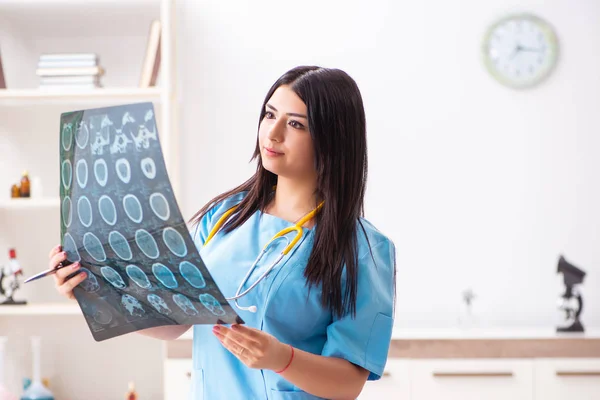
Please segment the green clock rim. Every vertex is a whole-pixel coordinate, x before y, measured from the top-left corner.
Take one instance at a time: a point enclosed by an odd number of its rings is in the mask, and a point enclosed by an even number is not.
[[[558,61],[559,51],[559,42],[554,29],[547,21],[531,13],[513,13],[498,19],[487,29],[483,39],[481,51],[484,63],[487,70],[497,81],[506,86],[516,89],[526,89],[536,86],[549,77],[554,70]],[[514,19],[528,20],[533,22],[549,40],[552,50],[549,55],[550,57],[550,67],[536,78],[525,83],[516,83],[498,72],[491,60],[489,56],[489,42],[492,34],[497,27],[502,24]]]

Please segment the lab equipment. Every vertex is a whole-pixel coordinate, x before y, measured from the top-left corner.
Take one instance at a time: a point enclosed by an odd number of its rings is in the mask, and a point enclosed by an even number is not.
[[[565,287],[565,291],[559,300],[558,304],[558,308],[564,312],[564,319],[563,324],[557,327],[557,332],[584,332],[584,327],[580,320],[583,307],[583,299],[579,290],[575,286],[582,283],[586,274],[584,271],[576,267],[569,262],[561,255],[558,262],[557,273],[562,273]]]
[[[125,396],[125,400],[138,400],[138,394],[135,388],[135,386],[134,382],[129,382],[128,389],[128,390]]]
[[[238,287],[234,296],[225,299],[229,301],[234,300],[236,305],[239,309],[254,312],[258,311],[256,305],[246,307],[238,305],[238,299],[245,296],[261,282],[281,261],[298,242],[303,236],[302,226],[312,219],[323,206],[324,202],[321,202],[317,207],[298,220],[295,224],[280,231],[268,241],[251,266]],[[243,287],[254,270],[265,254],[269,249],[271,244],[282,238],[286,240],[286,246],[277,258],[266,270],[249,288],[242,292],[241,291]],[[226,222],[229,217],[235,212],[238,206],[234,206],[224,213],[219,219],[211,231],[204,244],[205,247]],[[290,241],[286,235],[291,232],[295,232],[294,239]]]
[[[31,197],[30,196],[30,182],[29,178],[28,171],[24,171],[21,179],[20,190],[20,197],[27,198]]]
[[[50,390],[46,387],[44,385],[41,379],[41,337],[35,336],[31,338],[31,343],[33,366],[33,378],[31,383],[25,390],[20,400],[54,400],[54,396]]]
[[[13,297],[15,293],[20,287],[19,281],[22,274],[22,269],[16,257],[16,250],[12,247],[9,251],[9,262],[0,269],[0,296],[5,297],[0,303],[0,305],[23,305],[27,303],[25,300],[15,300]]]
[[[4,384],[4,362],[6,343],[8,339],[7,337],[0,337],[0,400],[17,400],[16,396],[11,393],[7,389]]]

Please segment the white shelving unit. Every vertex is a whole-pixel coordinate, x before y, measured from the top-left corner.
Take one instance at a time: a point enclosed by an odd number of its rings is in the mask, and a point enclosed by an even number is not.
[[[47,268],[49,249],[60,243],[59,152],[59,123],[61,113],[71,111],[141,102],[152,102],[155,110],[161,146],[170,180],[177,198],[180,194],[177,116],[175,0],[0,0],[0,51],[7,88],[0,90],[0,251],[0,266],[8,260],[8,248],[15,248],[26,278]],[[161,362],[144,361],[148,358],[160,361],[162,350],[161,342],[135,335],[128,335],[96,346],[77,303],[64,301],[55,290],[53,281],[51,277],[22,285],[15,298],[28,300],[28,305],[0,306],[0,336],[8,336],[13,356],[8,352],[10,368],[4,381],[17,394],[22,379],[30,373],[29,346],[25,338],[29,335],[41,335],[43,341],[53,343],[43,371],[56,370],[54,392],[57,398],[79,397],[116,398],[126,392],[128,380],[135,381],[141,398],[162,398]],[[51,90],[38,88],[39,80],[35,73],[40,55],[46,53],[96,53],[105,72],[101,79],[102,88],[88,90]],[[161,63],[156,87],[138,88],[151,24],[156,18],[161,20]],[[39,177],[42,184],[43,196],[25,199],[10,199],[10,187],[19,181],[24,170],[29,172],[30,178]],[[107,370],[105,365],[95,365],[91,360],[111,351],[120,352],[126,351],[131,359]],[[104,385],[90,385],[89,376],[98,376]],[[54,348],[62,348],[64,353],[53,353]],[[73,371],[62,377],[60,371]]]
[[[3,247],[16,247],[19,258],[36,267],[25,268],[27,276],[44,268],[49,248],[55,244],[56,240],[24,252],[16,244],[26,243],[26,230],[14,225],[30,226],[38,231],[47,228],[39,222],[40,212],[50,221],[49,232],[58,230],[60,203],[58,192],[59,183],[58,124],[61,112],[106,106],[149,101],[155,106],[161,144],[171,183],[177,197],[179,191],[178,140],[176,121],[176,102],[174,0],[127,0],[120,2],[104,0],[0,0],[0,49],[7,87],[0,90],[0,147],[5,147],[9,152],[0,169],[0,263],[6,262]],[[76,90],[39,89],[35,71],[40,53],[60,53],[77,52],[91,52],[99,55],[99,64],[107,71],[101,79],[103,87],[95,89]],[[138,87],[151,21],[161,19],[161,62],[157,86],[148,88]],[[18,181],[23,170],[28,170],[31,176],[42,176],[45,197],[24,199],[9,198],[10,186]],[[25,315],[34,315],[28,309],[21,309]],[[81,18],[82,12],[94,18]],[[10,315],[19,313],[20,308],[15,308]],[[35,310],[51,310],[50,306]],[[52,151],[41,151],[44,146]],[[10,223],[18,220],[19,224]]]

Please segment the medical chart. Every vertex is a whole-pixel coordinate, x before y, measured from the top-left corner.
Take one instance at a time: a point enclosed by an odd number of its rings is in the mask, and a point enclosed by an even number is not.
[[[68,112],[61,115],[60,128],[60,162],[61,242],[69,263],[80,261],[81,269],[89,275],[73,292],[95,340],[100,341],[142,329],[165,325],[206,324],[243,322],[229,304],[211,277],[200,256],[178,207],[167,173],[161,149],[157,124],[152,103],[139,103],[128,105]]]

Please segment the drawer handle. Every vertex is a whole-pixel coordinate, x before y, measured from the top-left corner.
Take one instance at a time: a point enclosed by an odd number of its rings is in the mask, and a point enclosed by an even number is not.
[[[514,373],[510,372],[433,372],[433,376],[437,378],[456,377],[512,377]]]
[[[557,371],[556,374],[557,376],[566,377],[600,377],[600,371]]]
[[[382,377],[390,377],[391,375],[392,374],[388,371],[384,371],[382,375]]]
[[[189,379],[191,379],[191,374],[192,376],[191,372],[186,372],[186,377]]]

